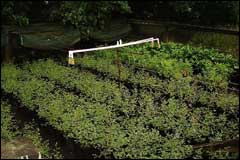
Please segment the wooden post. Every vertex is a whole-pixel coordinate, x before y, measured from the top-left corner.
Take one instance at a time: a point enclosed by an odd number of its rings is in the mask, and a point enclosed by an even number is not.
[[[68,62],[69,65],[74,65],[75,64],[74,61],[73,53],[70,51],[68,53],[69,57]]]
[[[166,34],[166,42],[168,42],[168,27],[167,25]]]
[[[158,44],[158,48],[160,48],[160,43],[158,38],[157,42]]]
[[[120,83],[121,79],[121,64],[119,52],[119,49],[116,50],[117,54],[117,59],[118,73],[119,85],[119,89],[120,87],[121,81]]]
[[[144,47],[142,45],[142,52],[141,50],[143,56],[144,52]]]
[[[4,58],[3,62],[6,63],[11,63],[12,61],[12,44],[11,46],[12,42],[12,39],[10,33],[10,31],[8,31],[7,34],[7,42],[5,48]]]

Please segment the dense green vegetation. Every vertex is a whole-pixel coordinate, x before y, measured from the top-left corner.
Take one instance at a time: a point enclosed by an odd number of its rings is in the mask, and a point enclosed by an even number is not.
[[[83,145],[95,147],[101,151],[99,157],[130,158],[235,158],[240,156],[236,153],[222,151],[194,150],[193,145],[230,139],[239,137],[239,97],[235,93],[227,91],[229,78],[239,64],[233,57],[222,54],[214,50],[194,47],[171,43],[162,43],[160,48],[152,48],[148,45],[137,47],[124,48],[120,50],[121,70],[121,76],[119,80],[115,51],[99,51],[92,55],[76,58],[76,67],[69,67],[49,59],[19,65],[9,64],[4,64],[1,69],[1,88],[6,92],[11,93],[20,99],[22,104],[31,110],[36,111],[39,116],[46,119],[48,123],[68,137],[73,138]]]
[[[225,55],[216,51],[212,49],[205,49],[201,47],[192,47],[188,45],[185,45],[173,43],[161,43],[161,48],[151,48],[149,44],[142,47],[128,48],[123,48],[121,54],[120,53],[121,60],[124,65],[121,69],[122,78],[126,79],[130,77],[137,76],[139,73],[136,75],[130,70],[134,70],[134,68],[142,68],[142,71],[151,70],[156,72],[154,73],[163,78],[168,79],[173,78],[177,80],[184,77],[190,77],[193,81],[198,80],[203,81],[210,88],[214,88],[219,87],[222,89],[227,87],[229,78],[234,71],[234,69],[239,69],[238,61],[230,55]],[[115,60],[117,59],[117,55],[115,51],[100,51],[95,55],[76,59],[76,64],[80,64],[86,67],[92,67],[100,71],[107,72],[112,72],[116,77],[118,73],[117,65],[113,65]],[[133,68],[129,70],[126,66],[131,68]]]
[[[6,139],[10,139],[17,135],[16,134],[15,132],[16,128],[12,113],[11,112],[9,104],[8,104],[5,102],[1,100],[1,138]]]
[[[195,149],[196,145],[239,138],[239,97],[229,86],[232,75],[239,71],[239,61],[230,55],[225,54],[213,49],[173,43],[161,43],[160,47],[152,47],[148,44],[111,50],[98,51],[84,55],[75,56],[75,67],[59,61],[48,58],[34,61],[15,64],[1,64],[1,88],[4,94],[12,95],[1,100],[1,139],[8,141],[23,137],[30,139],[41,152],[44,158],[62,158],[58,151],[49,150],[49,143],[42,139],[38,128],[31,124],[27,124],[22,128],[17,127],[11,108],[16,106],[11,106],[12,96],[20,102],[22,106],[36,113],[40,117],[46,120],[49,125],[61,132],[65,136],[76,141],[85,147],[93,147],[101,152],[97,157],[106,158],[128,158],[132,159],[141,158],[161,159],[202,158],[206,159],[221,158],[239,158],[239,153],[226,151],[223,147],[217,151],[205,148]],[[30,24],[46,22],[63,25],[65,30],[76,29],[80,31],[79,37],[83,40],[88,40],[95,31],[108,31],[109,24],[114,20],[118,21],[120,19],[125,23],[127,19],[135,18],[177,22],[218,27],[224,27],[238,29],[239,21],[239,1],[190,2],[192,1],[170,2],[157,1],[147,2],[107,1],[76,2],[70,1],[45,1],[35,2],[1,1],[2,24],[7,25],[3,35],[6,35],[11,27],[19,26],[23,28]],[[238,49],[233,41],[238,41],[237,37],[224,36],[220,34],[206,35],[199,32],[192,39],[192,43],[212,47]],[[3,40],[7,55],[14,40],[5,36]]]

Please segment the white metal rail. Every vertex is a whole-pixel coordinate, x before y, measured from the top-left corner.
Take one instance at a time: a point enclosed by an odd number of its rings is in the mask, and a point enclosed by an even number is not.
[[[115,45],[107,46],[103,47],[91,48],[87,49],[73,50],[68,51],[69,55],[69,64],[74,64],[74,58],[73,54],[76,53],[87,52],[101,50],[111,49],[124,47],[127,46],[140,44],[150,42],[152,42],[152,46],[154,45],[154,41],[157,41],[158,45],[159,48],[160,46],[159,38],[154,38],[153,37],[145,39],[132,42],[130,42],[122,44],[122,40],[117,41],[117,44]]]

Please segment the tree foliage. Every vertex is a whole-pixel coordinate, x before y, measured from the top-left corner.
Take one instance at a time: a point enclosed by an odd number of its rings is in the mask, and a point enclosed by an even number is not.
[[[96,30],[103,29],[105,25],[106,21],[114,17],[120,17],[131,12],[130,8],[127,1],[92,1],[88,2],[84,1],[80,2],[70,1],[56,1],[44,3],[44,1],[38,2],[23,2],[7,1],[9,2],[2,1],[2,14],[3,18],[2,22],[6,24],[16,24],[20,26],[28,25],[29,23],[33,22],[37,19],[42,22],[48,21],[59,22],[65,24],[63,25],[72,26],[78,28],[82,35],[80,36],[83,38],[87,38],[92,30]]]
[[[104,27],[105,22],[114,16],[118,14],[123,14],[130,13],[130,8],[127,1],[95,1],[85,2],[87,1],[80,2],[70,1],[66,1],[61,3],[60,8],[51,13],[51,15],[52,19],[57,20],[62,20],[62,21],[65,25],[68,24],[72,25],[80,30],[83,36],[85,36],[89,35],[90,31],[94,30],[95,29],[103,29]]]
[[[224,25],[229,24],[234,25],[238,25],[239,21],[239,1],[169,1],[171,2],[163,1],[153,1],[151,2],[144,2],[140,3],[132,2],[130,4],[131,9],[132,9],[135,16],[143,18],[159,18],[184,22],[209,25]]]
[[[52,20],[62,22],[67,25],[70,24],[78,28],[82,31],[83,35],[87,35],[93,28],[103,28],[106,21],[119,15],[125,15],[132,12],[132,18],[159,18],[184,22],[209,25],[224,25],[229,24],[234,25],[238,25],[239,21],[239,1],[169,1],[171,2],[163,1],[149,1],[138,3],[139,2],[117,1],[86,1],[82,2],[68,1],[48,1],[48,4],[44,1],[35,2],[1,1],[2,9],[2,21],[5,23],[14,23],[20,25],[25,25],[40,17],[40,21]]]
[[[29,23],[29,18],[28,11],[30,11],[30,7],[32,4],[33,3],[29,1],[27,2],[9,1],[1,1],[1,5],[2,23],[11,24],[16,24],[20,26],[28,25]]]

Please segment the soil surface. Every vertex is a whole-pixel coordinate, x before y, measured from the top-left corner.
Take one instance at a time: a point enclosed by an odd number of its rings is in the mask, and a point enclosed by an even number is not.
[[[28,158],[35,159],[39,158],[38,157],[39,150],[36,148],[30,139],[27,139],[22,137],[18,137],[10,141],[8,141],[1,139],[1,159],[18,159],[22,156],[24,156],[28,155]]]

